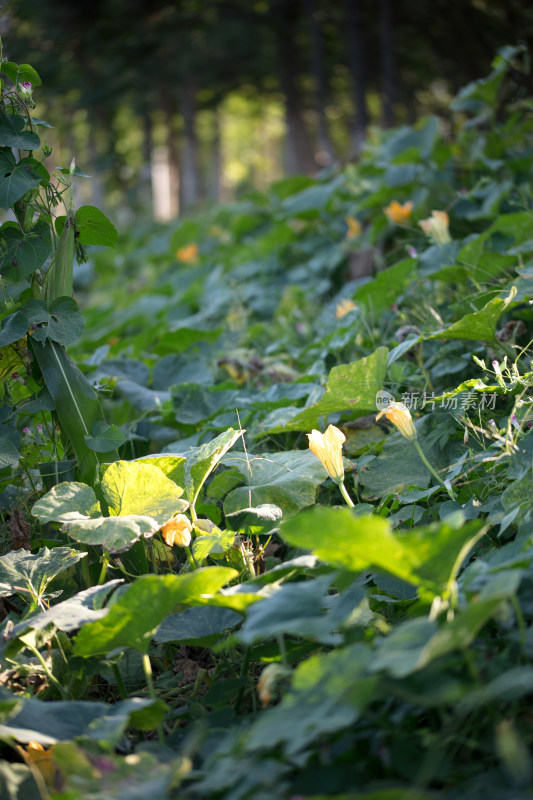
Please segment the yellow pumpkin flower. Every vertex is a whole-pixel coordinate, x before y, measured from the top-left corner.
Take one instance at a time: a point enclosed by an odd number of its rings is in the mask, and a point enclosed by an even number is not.
[[[352,216],[345,217],[345,221],[348,227],[346,235],[346,240],[351,240],[358,236],[361,233],[362,227],[360,223],[357,219]]]
[[[313,453],[321,462],[330,476],[337,484],[341,485],[344,480],[344,469],[342,455],[342,445],[346,438],[342,432],[335,426],[329,425],[324,435],[314,428],[308,436],[310,449]]]
[[[41,774],[48,788],[53,787],[57,769],[53,761],[53,747],[46,749],[39,743],[35,741],[29,741],[25,747],[17,744],[17,749],[25,762],[28,766],[37,768]]]
[[[343,298],[336,306],[336,318],[340,319],[357,307],[351,299],[347,298]]]
[[[160,530],[163,538],[167,545],[171,546],[175,545],[184,546],[188,546],[191,541],[191,534],[193,527],[191,522],[184,514],[179,514],[162,526]]]
[[[176,255],[177,260],[183,263],[194,263],[198,261],[198,253],[199,255],[198,246],[196,243],[192,243],[177,250]]]
[[[376,419],[377,422],[383,415],[397,427],[401,434],[407,439],[412,441],[417,438],[417,432],[409,410],[405,404],[400,402],[392,402],[377,414]]]
[[[384,212],[391,223],[402,225],[406,225],[409,221],[413,210],[413,203],[409,201],[403,204],[400,203],[394,199],[384,210]]]
[[[431,217],[420,221],[419,224],[425,234],[432,238],[436,243],[444,244],[452,241],[449,232],[449,215],[444,211],[434,211],[431,212]]]

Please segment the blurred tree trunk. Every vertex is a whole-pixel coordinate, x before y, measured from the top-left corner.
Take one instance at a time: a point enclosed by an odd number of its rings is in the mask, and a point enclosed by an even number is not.
[[[380,56],[382,76],[382,124],[386,127],[392,127],[395,121],[394,112],[394,105],[396,90],[396,69],[394,51],[394,35],[391,0],[380,0],[379,7],[380,43]]]
[[[179,157],[177,145],[177,137],[175,127],[175,109],[167,105],[166,109],[168,162],[169,172],[169,202],[171,218],[177,217],[179,210],[179,190],[180,186],[179,173]]]
[[[180,110],[183,118],[184,132],[180,161],[181,165],[179,193],[180,207],[181,212],[186,212],[194,208],[200,200],[199,149],[196,127],[196,90],[191,84],[185,84],[180,91],[179,95],[180,101]]]
[[[346,33],[348,45],[348,60],[352,79],[355,116],[352,133],[352,138],[355,156],[359,153],[366,136],[369,118],[366,95],[367,91],[364,44],[364,30],[361,12],[361,0],[346,0]]]
[[[220,199],[220,194],[222,163],[221,144],[220,116],[218,108],[214,108],[212,114],[212,127],[207,160],[206,195],[211,202],[218,203]]]
[[[302,100],[297,81],[296,39],[297,19],[296,13],[297,9],[292,0],[283,0],[272,8],[274,16],[273,22],[276,39],[280,87],[284,97],[285,113],[285,119],[287,128],[286,145],[286,173],[292,174],[313,172],[316,168],[313,156],[310,139],[302,117]]]
[[[311,72],[313,77],[314,87],[315,109],[317,117],[318,135],[318,151],[315,155],[315,160],[319,166],[328,166],[334,161],[334,150],[329,132],[325,110],[327,102],[328,90],[325,67],[324,46],[324,40],[321,27],[318,19],[315,0],[303,0],[303,4],[309,24],[311,43]]]
[[[153,143],[152,138],[152,122],[147,108],[144,104],[139,111],[142,120],[143,134],[142,148],[143,158],[143,164],[140,173],[140,185],[141,207],[145,206],[153,211],[153,202],[151,172],[152,154]]]

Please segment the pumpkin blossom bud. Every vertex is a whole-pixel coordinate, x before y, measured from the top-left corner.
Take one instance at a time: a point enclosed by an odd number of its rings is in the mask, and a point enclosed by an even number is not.
[[[314,428],[311,434],[307,434],[309,441],[309,447],[312,452],[321,462],[332,479],[339,485],[343,483],[344,479],[344,469],[342,455],[342,445],[346,438],[342,432],[335,426],[329,425],[324,435]]]
[[[343,317],[351,311],[356,308],[354,301],[348,298],[344,298],[336,305],[336,318],[339,319]]]
[[[184,514],[179,514],[162,526],[160,531],[166,544],[170,546],[176,545],[181,546],[188,546],[191,541],[191,534],[193,527],[191,522]]]
[[[361,232],[362,228],[360,222],[355,218],[351,216],[345,217],[345,221],[348,227],[346,234],[346,239],[349,240],[353,239],[358,236]]]
[[[376,419],[377,422],[383,415],[397,427],[401,434],[407,439],[412,441],[417,438],[417,432],[409,410],[406,405],[400,402],[392,402],[377,414]]]
[[[183,263],[195,263],[198,259],[199,250],[198,249],[198,245],[195,243],[191,243],[191,244],[184,246],[177,250],[176,255],[177,260]]]
[[[35,741],[29,741],[25,747],[17,744],[17,750],[27,765],[31,768],[36,768],[40,773],[46,784],[49,788],[53,787],[57,769],[53,761],[53,747],[46,749],[39,743]]]
[[[407,224],[409,222],[413,208],[413,203],[409,201],[401,205],[398,201],[394,200],[384,210],[384,212],[391,223],[403,225]]]
[[[449,215],[444,211],[434,211],[431,212],[431,217],[420,221],[419,224],[425,234],[432,238],[436,242],[442,244],[451,242],[451,238],[449,232]]]

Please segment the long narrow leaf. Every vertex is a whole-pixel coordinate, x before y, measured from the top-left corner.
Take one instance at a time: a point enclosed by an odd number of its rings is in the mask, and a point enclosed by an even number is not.
[[[97,480],[99,464],[118,460],[118,454],[115,450],[103,454],[95,452],[88,447],[84,437],[91,435],[93,426],[96,421],[104,420],[103,412],[98,398],[93,388],[66,352],[62,346],[55,342],[48,340],[43,344],[33,341],[32,348],[49,392],[53,399],[61,427],[68,437],[75,451],[79,465],[80,479],[92,486]]]
[[[68,212],[52,263],[46,275],[43,292],[44,300],[50,305],[57,297],[72,296],[73,292],[73,265],[75,253],[75,219],[73,213]]]

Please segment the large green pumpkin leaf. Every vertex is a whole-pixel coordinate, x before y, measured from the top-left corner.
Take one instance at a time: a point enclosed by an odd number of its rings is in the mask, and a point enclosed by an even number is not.
[[[42,524],[52,521],[65,523],[76,519],[95,518],[102,513],[94,491],[91,487],[85,484],[76,482],[64,482],[55,486],[37,501],[32,508],[32,514],[38,518]]]
[[[52,578],[68,569],[88,554],[73,550],[67,547],[57,547],[50,550],[45,546],[34,555],[24,550],[13,551],[0,558],[0,596],[8,596],[22,590],[25,597],[41,598]]]
[[[178,512],[184,511],[187,507],[187,502],[180,498],[184,491],[171,480],[156,466],[139,461],[132,462],[124,461],[117,461],[106,468],[101,485],[101,489],[108,504],[111,516],[139,515],[154,518],[161,525]]]
[[[454,578],[464,558],[479,537],[482,523],[476,520],[465,523],[462,518],[453,524],[450,520],[431,526],[416,528],[400,534],[393,531],[388,521],[378,516],[355,516],[347,509],[317,507],[281,524],[281,536],[292,545],[310,550],[327,563],[358,573],[368,570],[384,571],[418,587],[420,595],[423,599],[429,600],[442,593]]]
[[[408,486],[427,487],[430,481],[430,475],[423,463],[413,443],[409,441],[400,435],[391,434],[386,440],[379,456],[375,458],[360,472],[359,479],[365,490],[365,495],[382,497],[403,487]],[[424,451],[431,460],[429,447],[422,445]]]
[[[380,347],[372,354],[352,363],[335,367],[330,371],[327,386],[323,396],[318,402],[300,411],[286,423],[269,429],[270,432],[310,430],[317,425],[319,417],[344,410],[351,417],[359,417],[375,411],[375,400],[377,391],[381,389],[385,380],[388,352],[386,347]]]
[[[176,758],[160,760],[160,754],[140,751],[128,758],[121,754],[107,753],[101,763],[105,764],[105,769],[95,768],[94,746],[85,750],[73,742],[61,742],[54,747],[54,762],[61,772],[62,778],[61,794],[73,800],[130,800],[144,800],[149,797],[155,800],[169,800],[171,788],[175,786],[189,769],[189,759]],[[138,727],[132,719],[133,727]],[[34,794],[32,800],[38,796]]]
[[[193,606],[180,613],[172,614],[165,619],[154,636],[155,641],[159,643],[170,642],[176,642],[198,646],[208,646],[216,644],[220,637],[226,630],[236,627],[242,620],[241,615],[229,609],[207,606]]]
[[[373,280],[366,283],[357,289],[354,296],[355,303],[362,303],[372,312],[377,313],[388,309],[416,276],[416,259],[408,258],[378,273]]]
[[[223,567],[208,567],[183,575],[147,575],[139,577],[134,583],[130,585],[113,605],[104,619],[86,625],[75,639],[75,652],[82,656],[104,655],[115,649],[134,648],[145,654],[148,650],[150,642],[159,626],[168,615],[180,604],[196,605],[205,603],[205,595],[214,594],[223,586],[238,574],[235,570]]]
[[[0,739],[9,742],[15,739],[20,742],[35,741],[45,746],[80,737],[86,737],[107,746],[114,746],[127,727],[134,724],[136,715],[144,727],[143,712],[150,711],[150,727],[154,728],[162,719],[166,710],[166,704],[150,699],[133,698],[119,702],[112,706],[98,701],[43,701],[30,697],[22,699],[22,707],[16,709],[14,714],[5,717],[0,725]]]
[[[444,329],[432,333],[423,338],[428,339],[463,339],[485,341],[494,341],[497,322],[515,296],[517,291],[513,288],[506,300],[499,298],[493,298],[480,310],[466,315],[456,322]]]
[[[190,504],[194,505],[202,486],[207,478],[215,468],[225,454],[245,431],[230,428],[209,442],[198,447],[192,448],[185,453],[186,462],[185,467],[185,495]]]
[[[251,457],[248,462],[243,454],[227,457],[224,462],[236,467],[247,481],[247,485],[236,488],[227,495],[224,502],[224,512],[229,515],[265,504],[277,505],[286,516],[314,503],[317,486],[327,478],[323,464],[308,450],[268,454]]]
[[[170,479],[180,487],[184,485],[185,479],[185,464],[186,460],[184,456],[161,454],[156,454],[139,458],[138,461],[144,464],[151,464],[157,467]]]
[[[144,515],[133,515],[126,515],[88,519],[78,519],[65,523],[63,528],[71,538],[80,543],[89,545],[100,546],[109,551],[115,553],[127,550],[142,537],[151,537],[160,527],[160,523],[152,517]]]
[[[348,647],[340,648],[327,654],[311,657],[298,666],[294,674],[292,688],[279,705],[264,712],[251,727],[246,736],[245,750],[250,753],[257,749],[270,750],[281,745],[288,756],[296,754],[313,741],[329,733],[335,733],[351,725],[358,719],[370,702],[375,699],[378,680],[376,676],[366,677],[365,672],[372,658],[372,650],[366,646],[359,643]]]

